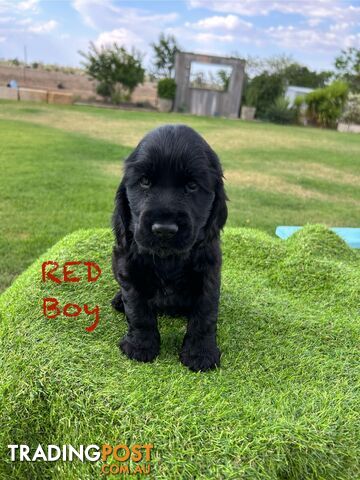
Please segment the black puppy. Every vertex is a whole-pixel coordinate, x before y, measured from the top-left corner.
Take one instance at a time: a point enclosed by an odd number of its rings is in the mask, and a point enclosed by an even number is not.
[[[183,364],[195,371],[208,370],[220,365],[220,353],[216,341],[217,317],[219,300],[221,256],[219,234],[227,219],[227,208],[221,167],[218,157],[201,136],[185,125],[167,125],[156,129],[146,135],[126,161],[124,175],[116,195],[113,222],[116,244],[113,251],[113,272],[121,288],[112,301],[113,307],[119,311],[125,311],[129,330],[120,343],[120,348],[129,358],[145,362],[152,361],[160,352],[160,337],[157,325],[157,311],[174,315],[184,315],[188,318],[187,331],[183,341],[180,357]]]

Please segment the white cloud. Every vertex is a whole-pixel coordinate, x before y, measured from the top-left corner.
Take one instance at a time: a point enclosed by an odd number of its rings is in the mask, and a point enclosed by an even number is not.
[[[210,33],[197,33],[194,38],[198,41],[203,43],[218,42],[223,42],[227,43],[232,42],[235,40],[234,36],[228,34],[226,35],[222,35]]]
[[[39,0],[29,0],[18,2],[11,0],[0,0],[0,14],[3,19],[5,15],[11,15],[12,17],[15,15],[32,15],[32,14],[36,15],[40,12],[39,5]]]
[[[26,18],[16,21],[16,24],[19,25],[31,25],[29,24],[33,23],[33,19],[29,18]]]
[[[149,9],[126,7],[122,4],[115,1],[95,0],[73,0],[72,6],[79,14],[85,23],[93,28],[97,35],[94,41],[96,45],[113,43],[115,41],[120,45],[124,45],[127,49],[134,47],[142,53],[149,59],[153,54],[150,44],[158,39],[160,32],[164,32],[175,23],[179,16],[178,12],[158,13],[153,13],[151,4],[149,2]],[[181,33],[178,38],[181,43],[182,38]],[[141,5],[148,5],[144,1]],[[182,33],[187,29],[182,28]]]
[[[16,19],[13,17],[0,17],[0,24],[6,24],[14,21]]]
[[[321,24],[322,23],[322,19],[318,18],[311,18],[307,20],[307,24],[311,27],[315,27]]]
[[[134,47],[138,49],[139,47],[143,46],[143,39],[135,34],[131,31],[127,29],[123,28],[119,28],[111,31],[102,32],[97,38],[94,43],[98,47],[105,46],[109,46],[116,43],[120,46],[124,46],[128,48]]]
[[[223,12],[231,12],[246,16],[261,15],[266,15],[271,11],[271,7],[274,2],[268,1],[266,2],[257,0],[225,1],[219,2],[216,0],[189,0],[188,5],[193,8],[206,8],[214,11]]]
[[[42,34],[44,33],[48,33],[54,30],[58,24],[55,20],[49,20],[49,21],[32,25],[28,29],[29,32],[34,33]]]
[[[17,6],[17,8],[21,11],[37,10],[39,0],[27,0],[20,2]]]
[[[93,20],[93,16],[91,13],[93,9],[99,6],[102,6],[103,2],[100,0],[99,1],[93,0],[74,0],[72,4],[73,8],[79,13],[82,18],[83,22],[87,25],[93,28],[96,28],[96,25]]]
[[[78,24],[82,22],[92,29],[80,28],[76,31],[66,24],[58,25],[48,8],[49,3],[38,0],[0,0],[0,42],[7,41],[7,51],[16,56],[26,43],[36,59],[43,55],[49,60],[61,61],[74,63],[78,61],[77,50],[86,50],[89,40],[94,40],[96,45],[116,43],[123,45],[128,49],[133,47],[147,54],[146,61],[154,55],[149,44],[157,40],[160,32],[175,35],[183,50],[228,56],[231,52],[240,51],[244,56],[248,54],[265,56],[285,51],[304,63],[312,63],[316,67],[330,65],[341,48],[360,45],[360,0],[185,0],[188,6],[204,9],[197,11],[180,9],[177,2],[169,2],[168,11],[159,14],[153,3],[144,1],[135,2],[115,0],[71,0],[72,12]],[[265,27],[261,17],[268,16]],[[47,35],[45,43],[42,34]]]
[[[330,29],[326,31],[316,31],[312,29],[308,29],[296,28],[292,26],[279,26],[268,28],[265,32],[271,40],[272,40],[278,45],[284,48],[295,49],[302,49],[308,51],[312,50],[321,51],[327,50],[331,51],[350,46],[358,47],[360,44],[360,34],[339,36],[337,32]]]
[[[356,33],[358,34],[351,34],[344,37],[343,42],[343,46],[344,48],[353,47],[360,48],[360,33]]]
[[[234,30],[242,27],[251,28],[252,24],[241,19],[235,15],[230,14],[226,16],[214,16],[205,18],[198,21],[199,22],[191,23],[188,22],[184,25],[191,27],[199,29],[209,30],[221,28],[227,30]]]
[[[357,0],[353,0],[354,5],[350,3],[339,0],[297,0],[293,1],[251,0],[226,0],[222,1],[214,0],[188,0],[188,5],[193,8],[206,8],[218,12],[237,14],[245,16],[263,16],[268,15],[272,12],[276,12],[284,14],[297,14],[308,18],[331,19],[341,20],[352,19],[355,17],[360,18],[360,6],[357,6]]]
[[[349,22],[340,22],[338,23],[337,23],[330,25],[330,31],[335,32],[342,32],[347,31],[353,27],[354,25],[354,23],[353,22],[347,23]]]
[[[306,52],[309,58],[315,53],[325,52],[330,53],[349,46],[358,46],[360,33],[355,29],[357,22],[360,26],[360,7],[358,2],[354,0],[345,2],[341,0],[308,0],[285,2],[286,1],[244,0],[239,1],[233,0],[189,0],[188,5],[193,8],[206,8],[213,11],[225,13],[230,12],[228,16],[216,16],[188,25],[197,28],[208,28],[217,26],[222,27],[223,31],[230,31],[237,41],[243,43],[252,43],[256,46],[259,39],[268,46],[272,45],[295,52]],[[262,16],[269,15],[273,12],[281,13],[284,18],[284,25],[273,24],[271,28],[265,28],[253,26],[246,31],[245,35],[236,26],[232,29],[226,28],[224,19],[230,17],[233,21],[228,23],[235,26],[237,15],[248,16]],[[304,16],[306,20],[289,25],[286,21],[286,15],[292,15],[291,19],[294,21],[294,15]]]
[[[154,14],[146,10],[138,8],[132,8],[124,7],[113,1],[101,0],[73,0],[72,6],[81,16],[85,24],[97,30],[108,30],[117,26],[131,26],[133,30],[140,29],[143,27],[157,29],[159,32],[163,26],[174,21],[179,17],[178,13],[173,12],[162,14]]]

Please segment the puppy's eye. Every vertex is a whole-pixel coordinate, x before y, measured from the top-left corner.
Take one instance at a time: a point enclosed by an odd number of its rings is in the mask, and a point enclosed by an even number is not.
[[[150,179],[144,176],[140,179],[140,183],[141,187],[145,188],[149,188],[151,185],[151,183]]]
[[[190,192],[193,192],[197,190],[198,188],[198,184],[194,181],[189,181],[186,185],[186,190]]]

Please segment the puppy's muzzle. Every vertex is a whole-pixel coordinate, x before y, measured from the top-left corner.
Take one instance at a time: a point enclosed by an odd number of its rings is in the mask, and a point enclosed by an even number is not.
[[[135,240],[142,249],[147,249],[158,254],[165,255],[187,251],[193,243],[194,237],[194,230],[190,216],[187,212],[178,210],[173,212],[168,209],[152,208],[141,213],[140,217],[135,230]]]
[[[166,240],[171,238],[177,233],[179,229],[177,224],[173,223],[159,223],[157,222],[152,225],[151,229],[153,234],[160,239],[162,239]]]

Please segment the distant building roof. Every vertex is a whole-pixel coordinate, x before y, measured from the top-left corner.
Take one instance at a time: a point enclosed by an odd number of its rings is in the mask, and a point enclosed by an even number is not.
[[[304,87],[298,86],[288,86],[287,89],[287,91],[293,91],[305,93],[308,93],[314,90],[313,88]]]
[[[297,96],[303,95],[313,91],[315,89],[305,87],[297,86],[288,86],[285,92],[285,96],[288,100],[290,105],[290,107],[294,105],[295,100]]]

